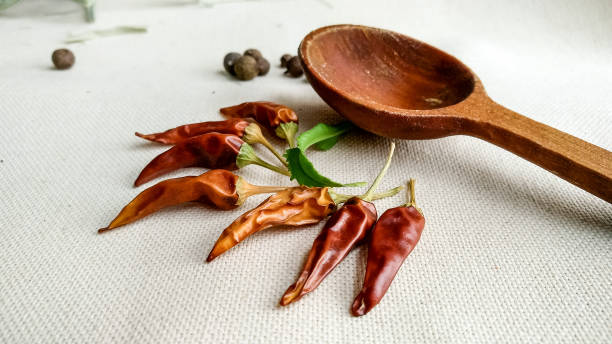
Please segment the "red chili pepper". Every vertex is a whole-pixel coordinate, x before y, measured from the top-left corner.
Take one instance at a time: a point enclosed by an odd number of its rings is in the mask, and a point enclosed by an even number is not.
[[[369,238],[366,273],[362,290],[356,297],[352,306],[352,315],[359,316],[367,313],[380,302],[391,284],[395,276],[405,259],[411,252],[418,242],[425,224],[425,220],[421,212],[416,206],[414,199],[414,179],[409,184],[411,199],[407,205],[387,210],[378,220]]]
[[[336,206],[327,188],[312,187],[310,188],[301,186],[286,189],[271,196],[255,208],[245,213],[239,217],[222,232],[206,260],[209,262],[233,247],[250,235],[265,229],[281,225],[294,227],[317,223],[326,217],[335,210]]]
[[[237,105],[229,107],[221,108],[220,111],[223,115],[234,118],[243,118],[248,117],[253,118],[262,125],[270,129],[276,129],[281,123],[298,122],[298,118],[295,112],[291,109],[283,105],[270,102],[258,101],[256,102],[247,102]]]
[[[335,213],[329,219],[321,232],[315,240],[301,274],[296,282],[287,289],[280,302],[283,306],[296,301],[304,295],[314,290],[322,281],[344,258],[352,249],[363,240],[376,221],[377,213],[374,204],[355,197],[349,200]]]
[[[191,176],[169,179],[158,183],[148,188],[135,197],[129,204],[125,206],[112,222],[106,228],[98,229],[100,233],[131,223],[164,208],[187,202],[198,202],[211,205],[219,209],[226,210],[236,208],[250,196],[256,194],[277,192],[285,189],[287,187],[258,186],[251,185],[242,178],[227,170],[215,169],[198,176]]]
[[[376,221],[377,213],[374,204],[369,202],[372,198],[375,190],[390,164],[394,149],[394,144],[392,143],[387,162],[367,192],[362,198],[354,197],[350,199],[335,213],[329,219],[320,233],[315,240],[303,269],[297,281],[287,289],[280,302],[283,306],[296,301],[306,294],[314,290],[331,271],[344,259],[349,252],[365,238]]]
[[[142,171],[134,183],[135,187],[140,185],[172,171],[182,168],[191,167],[201,167],[213,169],[218,168],[232,170],[236,169],[236,159],[244,142],[237,136],[229,134],[211,133],[205,134],[193,137],[179,143],[165,152],[159,155],[148,164]]]
[[[143,134],[136,132],[135,135],[147,140],[163,144],[172,145],[180,142],[192,137],[208,133],[215,132],[225,134],[232,134],[241,137],[243,136],[246,128],[251,122],[241,118],[234,118],[222,121],[211,121],[184,125],[158,133],[150,134]]]

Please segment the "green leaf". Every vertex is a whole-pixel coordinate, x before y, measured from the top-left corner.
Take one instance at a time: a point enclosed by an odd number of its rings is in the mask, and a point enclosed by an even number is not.
[[[319,147],[323,147],[322,150],[330,149],[337,141],[339,136],[353,129],[354,127],[351,122],[346,121],[333,126],[322,123],[318,124],[309,130],[300,134],[297,140],[299,148],[304,151],[314,144],[321,143]]]
[[[291,148],[286,151],[285,156],[288,163],[291,174],[291,180],[297,180],[299,184],[311,187],[315,186],[322,187],[328,186],[331,187],[354,186],[362,186],[366,184],[361,182],[360,183],[342,184],[331,180],[323,176],[315,169],[313,165],[299,148]]]
[[[337,136],[321,141],[315,144],[315,146],[318,150],[325,151],[330,149],[338,142],[339,138],[339,136]]]

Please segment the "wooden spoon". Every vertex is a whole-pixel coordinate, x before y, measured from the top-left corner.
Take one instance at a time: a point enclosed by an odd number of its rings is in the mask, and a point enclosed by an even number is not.
[[[317,93],[336,111],[363,129],[382,136],[407,139],[430,139],[460,134],[474,136],[499,146],[528,160],[612,204],[612,153],[606,150],[502,107],[488,97],[481,82],[473,72],[456,58],[425,43],[394,32],[376,28],[352,25],[337,25],[320,28],[308,34],[300,44],[299,53],[307,79]]]

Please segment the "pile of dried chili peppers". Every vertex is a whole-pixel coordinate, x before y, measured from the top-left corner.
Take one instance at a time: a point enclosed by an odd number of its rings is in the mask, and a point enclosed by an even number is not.
[[[409,202],[405,205],[387,210],[379,218],[373,200],[395,195],[401,190],[401,186],[376,194],[376,189],[390,165],[395,146],[392,142],[386,163],[365,194],[360,196],[337,193],[332,188],[348,186],[360,186],[365,183],[342,184],[323,177],[305,155],[311,145],[323,151],[332,148],[341,136],[354,128],[348,121],[333,126],[321,123],[298,136],[298,117],[293,110],[285,106],[269,102],[248,102],[219,110],[228,120],[188,124],[154,134],[135,134],[143,139],[171,146],[168,150],[154,158],[141,172],[133,185],[139,186],[178,169],[189,167],[202,167],[210,170],[198,176],[189,176],[164,180],[144,190],[122,209],[109,225],[97,231],[102,233],[133,222],[164,208],[187,202],[202,202],[222,210],[235,209],[253,194],[274,193],[256,207],[241,215],[223,231],[207,257],[210,262],[256,232],[278,226],[294,227],[315,224],[329,217],[313,244],[304,266],[295,283],[290,286],[280,300],[280,305],[288,305],[315,289],[322,281],[357,245],[366,244],[369,249],[364,283],[351,308],[353,316],[365,315],[382,299],[403,262],[418,242],[425,223],[421,210],[416,207],[413,178],[408,183]],[[258,165],[297,181],[299,186],[259,186],[251,184],[231,171],[251,164]],[[282,156],[267,139],[263,131],[274,133],[288,142],[289,148]],[[251,146],[258,144],[265,146],[281,163],[275,164],[262,160]]]

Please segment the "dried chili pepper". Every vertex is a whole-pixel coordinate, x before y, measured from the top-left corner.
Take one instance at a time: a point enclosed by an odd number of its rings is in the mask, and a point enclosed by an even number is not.
[[[284,306],[296,301],[306,294],[314,290],[331,271],[338,265],[355,246],[362,242],[376,221],[377,213],[375,205],[371,202],[374,192],[390,165],[395,146],[392,142],[390,151],[385,165],[369,189],[363,197],[354,197],[350,199],[335,213],[331,216],[314,242],[303,269],[296,282],[289,287],[281,299],[280,304]]]
[[[224,121],[210,121],[184,125],[158,133],[150,134],[143,134],[136,132],[135,135],[144,139],[151,141],[169,145],[176,144],[189,138],[207,133],[215,132],[225,134],[232,134],[241,137],[244,135],[245,130],[251,123],[250,121],[240,118],[232,118]]]
[[[425,219],[416,205],[414,194],[414,181],[412,178],[409,183],[410,197],[410,202],[406,205],[390,209],[384,212],[377,222],[369,238],[367,265],[363,288],[352,303],[352,315],[359,316],[367,313],[380,302],[391,284],[395,276],[405,259],[411,252],[419,240],[425,224]]]
[[[215,133],[214,132],[196,136],[180,142],[165,152],[159,155],[154,159],[144,168],[135,182],[135,187],[167,173],[182,168],[191,167],[218,168],[232,170],[243,167],[250,164],[256,164],[282,174],[289,175],[288,170],[282,168],[268,163],[258,157],[250,145],[235,135]],[[254,122],[252,125],[257,126]]]
[[[198,176],[191,176],[169,179],[158,183],[142,192],[126,205],[111,223],[106,228],[98,229],[100,233],[131,223],[164,208],[187,202],[198,202],[208,204],[220,209],[225,210],[236,208],[249,197],[256,194],[277,192],[286,189],[286,187],[262,186],[256,186],[248,183],[242,178],[227,170],[215,169]]]
[[[218,168],[232,170],[237,169],[236,159],[244,142],[239,137],[230,134],[210,133],[205,134],[193,137],[179,143],[165,152],[159,155],[148,164],[142,171],[133,185],[138,186],[167,173],[182,168],[191,167]]]
[[[229,107],[221,108],[220,111],[223,115],[233,118],[245,118],[247,117],[255,119],[260,124],[275,132],[280,138],[286,139],[291,147],[295,147],[295,136],[297,132],[297,128],[298,118],[295,112],[290,108],[283,105],[270,102],[260,101],[255,102],[247,102],[237,105]]]
[[[233,106],[221,108],[220,111],[223,115],[233,118],[253,118],[260,124],[270,129],[276,129],[281,123],[298,122],[298,118],[295,112],[291,109],[283,105],[264,101],[258,101],[254,102],[247,102]]]
[[[317,223],[326,217],[335,210],[336,205],[329,193],[327,188],[312,187],[310,188],[301,186],[286,189],[271,196],[255,208],[240,216],[222,232],[207,258],[208,263],[236,245],[250,235],[265,229],[281,225],[293,227]]]

